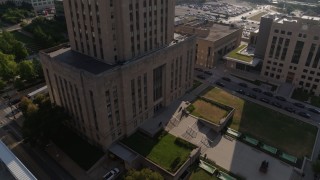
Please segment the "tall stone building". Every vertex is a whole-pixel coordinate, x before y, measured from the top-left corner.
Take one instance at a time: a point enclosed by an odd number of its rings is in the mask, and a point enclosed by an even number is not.
[[[40,55],[50,96],[52,102],[65,108],[68,113],[74,118],[71,124],[79,134],[92,143],[106,150],[114,142],[123,136],[131,134],[143,123],[147,120],[151,120],[155,113],[183,95],[193,85],[193,73],[195,54],[195,36],[182,36],[173,32],[174,24],[174,14],[175,0],[64,0],[64,5],[70,45],[63,45],[42,51]]]
[[[262,68],[261,75],[268,79],[269,79],[283,83],[290,83],[297,87],[301,88],[317,95],[320,94],[320,47],[320,19],[293,18],[291,17],[280,17],[273,15],[262,17],[261,23],[261,27],[264,27],[264,31],[259,32],[255,52],[256,55],[264,55],[263,67]]]

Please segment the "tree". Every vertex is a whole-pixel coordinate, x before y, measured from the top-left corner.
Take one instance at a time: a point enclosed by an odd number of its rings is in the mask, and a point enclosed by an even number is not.
[[[164,178],[157,172],[151,170],[147,168],[145,168],[139,171],[133,169],[129,170],[124,179],[127,180],[139,180],[143,179],[148,180],[164,180]]]
[[[1,76],[3,80],[7,81],[13,79],[15,77],[17,70],[17,65],[15,61],[14,60],[14,56],[12,55],[8,55],[1,52],[0,53],[0,76]]]
[[[23,60],[25,61],[21,61],[18,65],[18,74],[21,76],[19,77],[25,80],[30,82],[31,81],[35,79],[36,77],[36,72],[33,65],[32,61],[28,60]]]
[[[1,78],[0,80],[0,91],[4,89],[6,86],[5,80],[4,82]]]
[[[35,58],[32,60],[33,67],[37,76],[37,77],[42,78],[44,77],[43,72],[42,66],[40,62],[40,61]]]
[[[15,56],[15,60],[18,61],[19,61],[27,57],[28,55],[27,49],[25,47],[22,43],[16,40],[14,36],[10,33],[5,31],[3,31],[2,35],[0,38],[0,51],[1,51],[6,54],[11,54]]]
[[[22,99],[22,103],[21,108],[23,113],[25,117],[25,120],[22,127],[22,132],[25,139],[32,145],[38,145],[43,148],[49,141],[49,140],[58,135],[64,121],[68,121],[69,117],[66,113],[65,115],[63,108],[56,106],[51,104],[50,99],[39,95],[36,102],[40,104],[36,104],[25,99]]]

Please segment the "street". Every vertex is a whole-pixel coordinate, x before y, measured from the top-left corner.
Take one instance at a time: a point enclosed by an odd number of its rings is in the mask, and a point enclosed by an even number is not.
[[[11,113],[10,109],[4,101],[0,99],[0,116],[1,120],[0,137],[2,140],[11,150],[28,169],[39,179],[66,179],[64,180],[74,179],[71,175],[62,168],[46,153],[38,148],[32,147],[28,144],[23,143],[23,139],[20,127],[16,121],[12,116],[7,115]],[[19,118],[23,118],[22,116]]]

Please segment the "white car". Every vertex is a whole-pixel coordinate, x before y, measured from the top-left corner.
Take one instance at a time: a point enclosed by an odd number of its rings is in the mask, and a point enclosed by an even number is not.
[[[118,168],[115,168],[113,169],[107,173],[107,174],[103,176],[103,180],[110,180],[114,179],[117,175],[118,173],[119,175],[119,171],[120,172]]]

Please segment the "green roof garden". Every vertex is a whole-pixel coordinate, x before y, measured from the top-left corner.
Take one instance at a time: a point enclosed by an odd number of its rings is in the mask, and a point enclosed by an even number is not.
[[[248,55],[245,55],[238,52],[246,48],[248,46],[246,45],[240,45],[240,46],[229,53],[229,55],[228,53],[226,57],[229,58],[237,60],[242,61],[249,63],[253,60],[253,57]]]
[[[192,150],[196,148],[196,146],[180,138],[174,136],[170,134],[165,131],[164,130],[161,134],[153,138],[143,134],[141,132],[137,132],[122,141],[125,145],[161,167],[173,173],[175,172],[187,161]]]

